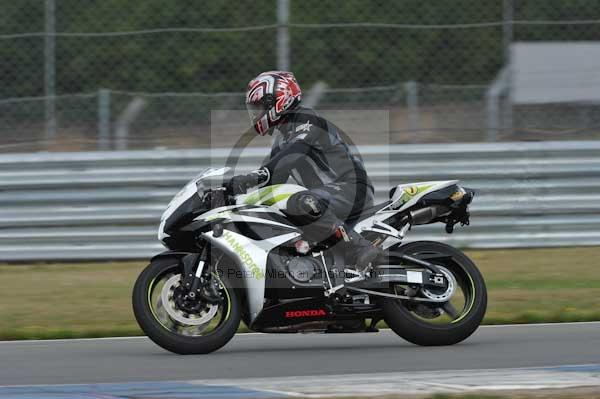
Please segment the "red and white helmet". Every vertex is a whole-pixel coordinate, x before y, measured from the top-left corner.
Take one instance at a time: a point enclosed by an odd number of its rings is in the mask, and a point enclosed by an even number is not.
[[[298,106],[301,100],[301,89],[292,72],[282,71],[268,71],[260,74],[255,78],[249,82],[246,97],[246,105],[253,125],[256,131],[259,135],[265,135],[270,129],[278,124],[284,114]]]

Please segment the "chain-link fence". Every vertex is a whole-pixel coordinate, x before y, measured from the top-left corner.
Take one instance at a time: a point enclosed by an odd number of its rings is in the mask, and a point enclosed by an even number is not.
[[[600,137],[600,51],[600,3],[596,0],[529,0],[381,1],[349,0],[342,2],[307,0],[210,1],[118,0],[89,1],[71,0],[0,0],[0,146],[5,151],[114,149],[199,147],[208,145],[211,109],[242,109],[246,82],[261,71],[283,68],[292,70],[318,109],[389,109],[391,143],[558,139],[587,139]],[[578,43],[588,43],[591,50],[573,53]],[[368,130],[355,142],[372,143]],[[533,43],[551,46],[526,48],[519,45]],[[226,145],[231,141],[226,136],[214,145]],[[598,96],[582,94],[596,88]],[[232,130],[231,138],[242,132]],[[583,89],[578,97],[577,84]]]

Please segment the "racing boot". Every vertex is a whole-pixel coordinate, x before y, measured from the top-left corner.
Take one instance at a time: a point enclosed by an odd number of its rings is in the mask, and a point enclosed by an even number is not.
[[[340,225],[335,229],[335,235],[345,247],[346,251],[346,259],[355,265],[356,271],[362,274],[369,270],[372,264],[383,252],[353,229]]]

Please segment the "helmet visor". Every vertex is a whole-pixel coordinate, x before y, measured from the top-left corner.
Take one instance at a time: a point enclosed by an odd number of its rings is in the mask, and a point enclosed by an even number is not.
[[[246,105],[249,115],[251,119],[252,123],[255,123],[263,117],[267,111],[267,106],[261,101],[259,102],[247,103]]]

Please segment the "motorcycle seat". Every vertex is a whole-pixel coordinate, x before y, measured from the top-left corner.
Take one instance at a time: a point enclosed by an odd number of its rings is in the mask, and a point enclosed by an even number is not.
[[[363,210],[360,214],[353,218],[352,217],[352,221],[348,221],[348,224],[352,227],[358,223],[358,222],[367,218],[373,215],[378,211],[382,209],[391,203],[391,201],[386,201],[382,203],[368,208]]]

